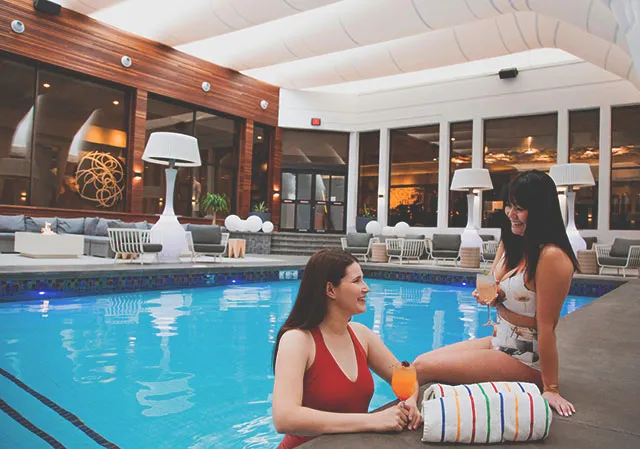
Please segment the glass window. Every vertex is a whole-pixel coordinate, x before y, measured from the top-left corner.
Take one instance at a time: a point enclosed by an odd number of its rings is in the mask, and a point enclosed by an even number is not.
[[[2,78],[0,85],[0,96],[2,104],[0,111],[0,203],[11,205],[30,205],[31,146],[33,126],[36,71],[34,67],[5,59],[0,59],[0,71]]]
[[[331,194],[329,200],[333,202],[345,202],[345,176],[337,175],[333,175],[331,178]]]
[[[472,168],[472,144],[473,122],[468,120],[467,122],[454,123],[450,124],[450,184],[456,169]],[[465,227],[467,223],[467,200],[465,192],[449,190],[449,227]]]
[[[533,169],[548,172],[551,166],[557,163],[557,113],[549,114],[484,120],[484,166],[489,170],[494,189],[483,192],[483,206],[482,227],[500,227],[504,206],[503,202],[508,184],[513,179],[521,172]]]
[[[296,200],[296,174],[288,172],[282,172],[282,200]]]
[[[346,167],[348,160],[349,135],[346,133],[311,131],[287,130],[283,130],[283,147],[282,164],[287,166],[296,165],[309,166],[307,165],[334,166]]]
[[[260,125],[256,125],[254,129],[254,136],[252,158],[251,206],[252,209],[256,204],[263,202],[266,206],[268,204],[269,170],[269,164],[271,144],[271,135],[272,129],[268,127]]]
[[[597,229],[598,206],[599,160],[599,109],[570,111],[569,116],[569,163],[589,163],[595,182],[595,186],[581,188],[576,191],[575,212],[575,222],[578,229]]]
[[[43,69],[39,70],[34,122],[35,129],[32,153],[30,196],[29,205],[70,209],[103,209],[113,211],[125,211],[128,131],[128,94],[123,90],[110,87],[69,74]]]
[[[358,191],[358,199],[357,208],[359,216],[372,217],[377,217],[378,186],[379,178],[379,163],[380,131],[362,132],[359,139],[359,168]]]
[[[612,148],[610,220],[610,228],[615,230],[630,229],[640,229],[640,106],[612,107]]]
[[[438,188],[439,130],[439,125],[392,130],[390,137],[390,148],[391,154],[389,208],[388,222],[391,227],[402,220],[412,226],[437,226]]]

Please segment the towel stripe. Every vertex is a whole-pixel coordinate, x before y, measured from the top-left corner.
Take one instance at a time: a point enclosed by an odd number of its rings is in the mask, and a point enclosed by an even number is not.
[[[545,404],[546,420],[545,427],[545,431],[542,438],[544,439],[548,436],[549,426],[549,417],[550,407],[548,401],[543,397],[544,402]]]
[[[534,408],[533,399],[531,393],[527,393],[529,398],[530,406],[530,431],[527,440],[528,441],[530,440],[533,434],[534,424]]]
[[[445,434],[445,412],[444,401],[442,397],[440,398],[441,408],[442,427],[441,432],[441,441],[439,442],[444,442]]]
[[[490,439],[490,434],[491,410],[488,397],[481,384],[477,384],[480,389],[484,397],[486,402],[487,420],[487,434],[486,443],[488,443]]]
[[[472,426],[471,443],[475,443],[476,425],[476,418],[475,403],[473,395],[471,391],[468,386],[464,385],[468,392],[471,404],[471,412],[472,416],[471,418]]]
[[[494,383],[492,382],[490,382],[491,385],[496,393],[498,393],[498,391]]]
[[[517,441],[519,432],[519,410],[518,395],[514,393],[515,405],[515,434],[513,438],[514,441]]]
[[[510,387],[509,384],[505,382],[504,384],[507,389],[508,392],[512,392]]]
[[[517,384],[520,388],[523,393],[525,392],[525,390],[521,383],[519,382],[517,382]]]
[[[444,390],[442,384],[438,384],[439,388],[440,388],[441,396],[444,396]]]
[[[504,441],[504,401],[503,394],[499,392],[500,402],[500,407],[501,427],[501,435],[500,442]]]
[[[455,442],[457,443],[459,442],[461,427],[461,421],[460,417],[461,413],[460,412],[459,397],[457,389],[454,389],[455,393],[456,408],[457,414],[457,425],[456,438]]]

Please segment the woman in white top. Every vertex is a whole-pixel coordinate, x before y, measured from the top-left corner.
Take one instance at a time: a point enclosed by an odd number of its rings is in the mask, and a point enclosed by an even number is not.
[[[491,271],[499,284],[499,296],[489,305],[497,307],[498,321],[493,337],[489,337],[461,342],[420,355],[415,361],[420,384],[432,381],[454,384],[490,381],[521,381],[534,382],[543,388],[543,394],[553,409],[563,416],[569,416],[576,411],[574,406],[559,394],[558,357],[555,329],[575,271],[578,265],[566,234],[555,185],[552,179],[543,172],[532,170],[521,174],[509,184],[505,213],[509,220],[502,230],[500,245]],[[475,290],[472,295],[479,301]]]

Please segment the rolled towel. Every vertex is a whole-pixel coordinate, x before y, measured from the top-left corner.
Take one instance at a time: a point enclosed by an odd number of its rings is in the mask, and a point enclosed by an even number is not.
[[[433,384],[425,391],[423,400],[437,399],[441,397],[445,397],[455,395],[478,395],[485,394],[489,395],[493,394],[517,392],[528,393],[539,395],[541,394],[537,386],[533,383],[521,382],[507,382],[501,381],[499,382],[488,382],[464,385],[458,385],[454,386],[442,384]]]
[[[480,443],[495,443],[507,441],[528,441],[544,439],[548,436],[552,418],[552,414],[548,403],[541,395],[528,392],[518,392],[490,394],[474,394],[456,395],[454,390],[454,395],[423,401],[424,428],[422,442]]]

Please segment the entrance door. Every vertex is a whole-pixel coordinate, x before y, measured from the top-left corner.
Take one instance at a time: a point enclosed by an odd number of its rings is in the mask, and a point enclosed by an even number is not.
[[[345,226],[345,218],[346,176],[342,174],[328,173],[323,173],[315,171],[283,171],[282,175],[281,208],[281,214],[280,229],[299,232],[312,232],[343,233]]]

